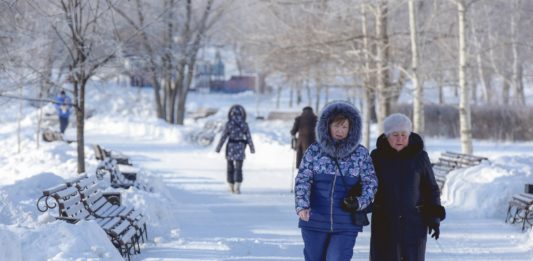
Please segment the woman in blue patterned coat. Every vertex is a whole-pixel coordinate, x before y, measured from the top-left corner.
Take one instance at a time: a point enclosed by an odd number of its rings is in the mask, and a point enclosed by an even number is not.
[[[254,147],[249,128],[246,122],[246,113],[244,108],[240,105],[233,105],[228,112],[228,121],[225,126],[222,136],[216,148],[216,152],[219,153],[227,138],[228,140],[226,147],[227,171],[227,181],[229,185],[229,188],[232,193],[240,194],[240,186],[243,180],[242,169],[243,162],[245,158],[245,151],[246,145],[250,145],[250,152],[255,153]]]
[[[317,126],[317,141],[308,148],[303,157],[295,183],[295,194],[296,212],[299,217],[299,224],[304,242],[304,255],[306,261],[314,260],[349,261],[353,255],[353,249],[358,233],[362,231],[362,226],[354,224],[349,213],[342,209],[346,207],[353,210],[364,210],[372,201],[377,188],[377,180],[368,150],[360,144],[362,122],[358,110],[347,102],[334,102],[325,106],[319,118]],[[360,182],[362,186],[361,196],[351,198],[350,202],[346,202],[349,189],[353,187]]]

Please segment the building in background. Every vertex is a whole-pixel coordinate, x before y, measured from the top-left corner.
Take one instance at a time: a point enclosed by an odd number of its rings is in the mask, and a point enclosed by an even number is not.
[[[255,91],[255,76],[231,76],[229,80],[226,80],[225,75],[225,65],[222,60],[220,52],[217,49],[213,63],[208,60],[199,60],[195,66],[194,79],[192,86],[194,91],[205,92],[239,93],[245,91]]]

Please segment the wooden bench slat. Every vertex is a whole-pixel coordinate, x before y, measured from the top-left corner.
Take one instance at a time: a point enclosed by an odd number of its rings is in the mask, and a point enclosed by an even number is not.
[[[513,199],[515,199],[523,202],[528,205],[533,204],[533,194],[525,193],[521,193],[513,195]]]
[[[128,221],[124,220],[122,220],[122,222],[110,230],[117,234],[115,235],[119,235],[121,234],[128,229],[129,226],[130,228],[130,223]]]
[[[44,190],[43,193],[44,196],[50,196],[52,194],[57,192],[58,191],[63,190],[67,188],[67,185],[65,184],[62,184],[55,186],[51,188]]]
[[[77,183],[78,188],[87,188],[92,186],[98,183],[98,180],[96,176],[92,176],[85,179],[82,179],[78,182]]]
[[[112,229],[114,227],[118,225],[121,220],[119,217],[115,217],[113,218],[112,218],[106,223],[102,226],[103,229],[107,231]]]
[[[127,229],[127,231],[120,236],[120,240],[124,243],[128,243],[128,242],[132,243],[132,238],[137,234],[135,229],[131,228],[132,229]]]
[[[76,183],[81,182],[79,181],[87,178],[87,174],[84,174],[67,180],[66,179],[65,183],[67,186],[71,186]]]
[[[59,191],[55,192],[55,196],[56,195],[60,198],[65,198],[70,196],[74,194],[78,194],[77,189],[73,187],[68,187],[64,189]]]

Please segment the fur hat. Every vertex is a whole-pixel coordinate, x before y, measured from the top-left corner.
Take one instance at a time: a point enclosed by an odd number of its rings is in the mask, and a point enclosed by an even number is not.
[[[384,130],[384,134],[387,136],[394,132],[404,131],[410,133],[412,132],[412,123],[410,119],[405,115],[400,113],[394,113],[385,118],[383,124]]]

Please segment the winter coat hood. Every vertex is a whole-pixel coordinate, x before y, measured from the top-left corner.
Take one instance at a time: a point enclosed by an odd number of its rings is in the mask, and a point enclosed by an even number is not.
[[[422,139],[418,133],[411,132],[409,138],[409,142],[407,146],[399,152],[392,148],[389,143],[385,134],[379,136],[376,142],[376,147],[378,152],[385,156],[398,156],[408,158],[416,155],[424,150],[424,143]]]
[[[229,121],[240,122],[245,122],[246,120],[246,113],[245,109],[241,105],[237,104],[231,107],[228,112],[228,119]]]
[[[348,102],[342,101],[336,101],[326,105],[321,112],[319,117],[316,131],[317,135],[317,140],[322,149],[330,156],[336,158],[342,158],[347,156],[355,150],[359,144],[361,137],[362,120],[359,112],[353,105]],[[338,114],[343,114],[350,120],[350,128],[347,137],[341,141],[337,141],[329,134],[329,125],[331,120]]]

